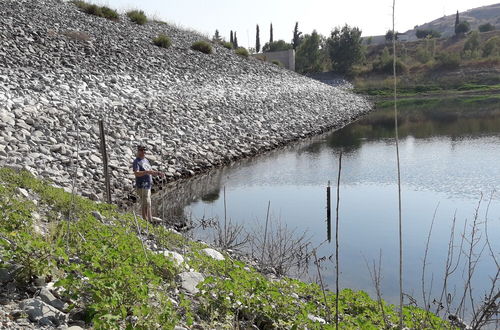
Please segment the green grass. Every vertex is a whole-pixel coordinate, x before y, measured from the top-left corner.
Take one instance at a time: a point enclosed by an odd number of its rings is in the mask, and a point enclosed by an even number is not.
[[[224,42],[226,41],[222,42],[221,43],[221,44],[224,48],[229,49],[233,49],[233,44],[229,42]]]
[[[184,270],[169,259],[144,248],[136,234],[137,226],[132,214],[119,212],[114,206],[72,195],[35,178],[27,172],[18,172],[3,168],[0,173],[0,268],[15,264],[21,267],[16,277],[20,283],[29,284],[35,276],[48,277],[55,281],[57,286],[64,288],[63,296],[74,301],[70,308],[82,308],[88,325],[97,329],[126,328],[150,329],[155,328],[173,329],[178,324],[192,325],[195,318],[206,328],[233,328],[234,320],[245,314],[260,327],[287,328],[332,329],[332,325],[321,325],[308,319],[308,313],[327,319],[333,315],[335,296],[332,292],[326,291],[326,305],[320,286],[286,278],[272,282],[251,267],[226,255],[226,260],[218,261],[199,253],[204,244],[189,241],[161,226],[152,226],[137,218],[139,228],[148,228],[150,235],[161,249],[188,251],[184,255],[189,267],[206,274],[206,280],[199,285],[200,292],[195,297],[196,301],[176,292],[175,275]],[[345,289],[340,293],[341,329],[382,328],[384,323],[377,303],[364,292]],[[447,324],[433,315],[415,307],[405,307],[405,326],[413,328],[442,328]],[[397,325],[397,307],[381,302],[389,322]],[[33,228],[40,221],[35,218],[35,212],[40,214],[49,231],[43,236]],[[19,187],[25,189],[38,200],[36,204],[16,192]],[[93,211],[99,211],[106,220],[101,221],[94,217]],[[171,296],[178,300],[178,305],[170,301]]]
[[[128,17],[129,17],[131,21],[139,25],[144,25],[147,21],[147,17],[143,11],[141,10],[131,10],[133,11],[129,11],[126,13]]]
[[[278,60],[272,60],[271,63],[280,67],[283,67],[283,64]]]
[[[478,92],[483,92],[500,91],[500,84],[489,85],[473,83],[463,83],[444,86],[430,83],[431,84],[404,85],[398,87],[398,95],[406,97],[417,97],[421,94],[435,94],[436,96],[448,94],[461,94],[461,92],[473,91]],[[385,86],[385,83],[381,83],[377,86],[376,84],[368,85],[359,84],[354,90],[356,93],[379,97],[392,97],[394,88]]]
[[[247,49],[242,47],[240,47],[235,50],[235,54],[240,55],[238,56],[247,57],[245,58],[249,57],[249,53]]]
[[[398,100],[398,108],[402,109],[407,108],[432,108],[436,110],[450,109],[467,107],[468,108],[475,106],[482,109],[488,106],[498,107],[500,103],[500,95],[481,95],[477,96],[470,96],[444,97],[438,98],[434,97],[422,98],[403,98]],[[394,100],[385,100],[376,102],[376,108],[381,109],[394,107]]]
[[[213,53],[213,49],[209,42],[203,41],[197,41],[191,45],[191,49],[199,51],[206,54],[210,54]]]
[[[116,10],[114,10],[106,6],[100,6],[93,4],[88,3],[84,1],[79,0],[75,0],[71,2],[85,13],[96,16],[105,18],[110,20],[117,21],[119,20],[119,15]]]
[[[153,39],[153,42],[156,46],[164,48],[169,48],[171,45],[172,44],[170,39],[167,35],[163,34],[160,34],[159,36]]]

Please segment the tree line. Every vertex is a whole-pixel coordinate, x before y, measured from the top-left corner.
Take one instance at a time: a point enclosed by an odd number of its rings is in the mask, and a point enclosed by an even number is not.
[[[322,72],[332,70],[342,73],[347,73],[351,71],[354,65],[359,64],[364,60],[367,46],[363,45],[362,32],[358,27],[352,27],[346,24],[342,27],[335,27],[328,36],[321,35],[314,29],[311,34],[303,34],[299,29],[299,23],[296,22],[292,33],[292,39],[288,42],[282,39],[278,40],[274,40],[273,28],[272,22],[269,27],[269,41],[262,46],[260,35],[260,28],[258,24],[256,26],[256,32],[255,47],[249,49],[251,53],[282,51],[292,49],[296,51],[295,56],[296,71],[302,73]],[[454,29],[457,36],[461,36],[470,31],[470,25],[466,20],[461,20],[457,10]],[[419,39],[430,39],[442,37],[440,33],[432,29],[416,29],[416,37]],[[230,43],[234,48],[238,48],[237,31],[230,31]],[[400,33],[389,30],[385,36],[387,41],[397,40]],[[492,31],[496,28],[490,24],[484,24],[479,27],[480,32]],[[217,29],[213,40],[223,41]],[[366,39],[366,44],[370,43],[371,37]]]

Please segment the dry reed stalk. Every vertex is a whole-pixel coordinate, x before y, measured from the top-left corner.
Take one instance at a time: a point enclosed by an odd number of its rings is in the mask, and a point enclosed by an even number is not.
[[[340,275],[339,268],[339,216],[340,194],[340,184],[342,164],[342,151],[341,149],[339,156],[338,178],[337,183],[337,193],[336,216],[336,236],[335,240],[336,244],[336,298],[336,308],[335,323],[336,329],[338,329],[339,315],[339,273]]]
[[[392,40],[393,48],[393,68],[394,90],[394,109],[395,131],[397,166],[398,194],[399,236],[399,291],[400,295],[399,312],[399,328],[403,330],[403,250],[402,227],[402,213],[401,190],[401,175],[400,166],[399,143],[398,123],[397,100],[397,83],[396,60],[396,43],[395,20],[395,10],[396,0],[393,0],[392,13],[392,28],[393,36]]]

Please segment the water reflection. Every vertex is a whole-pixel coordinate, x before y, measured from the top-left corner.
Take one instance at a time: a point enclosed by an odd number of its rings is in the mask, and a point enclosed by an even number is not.
[[[228,182],[231,176],[240,176],[241,181],[251,177],[255,183],[259,183],[260,172],[271,166],[299,167],[297,171],[293,171],[288,181],[282,177],[274,178],[273,184],[307,183],[303,176],[311,173],[300,173],[301,170],[309,171],[311,158],[318,158],[325,149],[331,149],[335,155],[341,148],[347,157],[356,158],[360,161],[364,161],[357,154],[362,148],[377,140],[390,145],[394,135],[393,128],[394,124],[393,113],[391,109],[379,110],[340,130],[317,137],[250,159],[241,160],[228,167],[214,170],[207,174],[172,183],[162,192],[156,195],[157,214],[179,222],[185,221],[187,217],[184,211],[185,207],[200,200],[205,203],[213,203],[219,199],[222,186]],[[476,109],[462,109],[454,111],[448,110],[440,112],[427,109],[419,110],[403,110],[398,118],[400,138],[406,143],[403,147],[410,148],[415,147],[415,139],[423,140],[425,144],[432,140],[435,148],[428,146],[427,153],[432,152],[432,158],[445,151],[448,147],[454,150],[466,139],[497,135],[500,131],[500,110],[492,109],[480,111]],[[380,175],[367,170],[371,178],[361,175],[356,181],[376,181]],[[458,148],[462,152],[471,153],[470,147],[464,146]],[[442,149],[436,151],[437,144],[448,141]],[[443,183],[442,191],[450,188],[448,184]],[[489,165],[486,169],[470,169],[492,171]],[[376,161],[377,157],[373,154],[372,161]],[[459,173],[464,171],[455,168]],[[239,184],[249,184],[247,181]],[[242,176],[237,172],[244,172]]]

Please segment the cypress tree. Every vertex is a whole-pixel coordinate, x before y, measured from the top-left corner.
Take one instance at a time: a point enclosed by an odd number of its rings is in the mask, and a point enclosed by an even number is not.
[[[271,22],[270,27],[270,41],[268,42],[272,43],[273,41],[273,26]]]
[[[234,49],[237,49],[238,48],[238,44],[236,31],[234,32],[233,41],[233,45]]]
[[[213,35],[213,40],[217,42],[219,42],[223,39],[220,36],[220,34],[217,28],[215,31],[214,37]]]
[[[300,36],[302,33],[303,32],[299,32],[298,27],[298,22],[296,22],[295,27],[293,33],[293,38],[292,40],[293,48],[295,51],[298,47],[300,43]]]
[[[457,10],[455,22],[455,33],[457,33],[457,27],[459,24],[460,23],[459,18],[459,14],[458,10]]]
[[[260,41],[260,35],[259,26],[257,23],[256,28],[256,46],[255,44],[256,53],[259,53],[260,51],[260,46],[261,48]]]
[[[233,32],[231,29],[230,34],[230,43],[233,44],[234,44]]]

